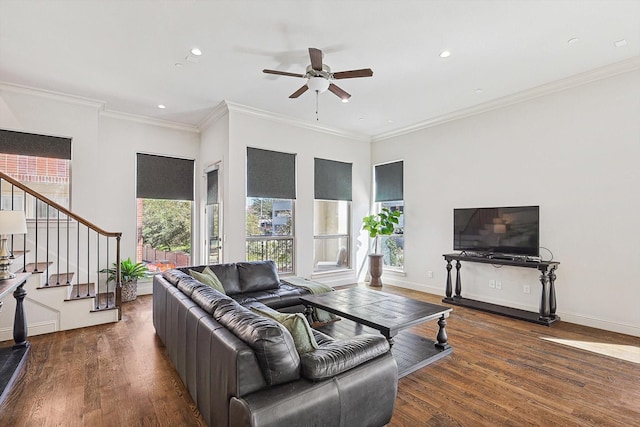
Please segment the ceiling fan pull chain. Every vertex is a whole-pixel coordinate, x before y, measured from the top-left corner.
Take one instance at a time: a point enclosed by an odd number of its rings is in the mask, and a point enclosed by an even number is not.
[[[318,109],[318,105],[319,91],[316,90],[316,120],[319,121]]]

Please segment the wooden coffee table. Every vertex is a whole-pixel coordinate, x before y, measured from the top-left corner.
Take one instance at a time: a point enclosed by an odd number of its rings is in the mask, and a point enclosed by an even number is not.
[[[387,338],[398,363],[399,375],[401,377],[451,353],[453,349],[449,344],[445,327],[447,318],[452,309],[447,307],[415,300],[409,298],[360,287],[356,287],[315,295],[300,297],[301,302],[307,307],[309,314],[313,307],[333,313],[352,322],[344,321],[336,322],[317,328],[335,338],[369,332],[367,327],[378,331]],[[438,319],[438,330],[435,341],[423,338],[407,332],[398,334],[403,330],[430,320]]]

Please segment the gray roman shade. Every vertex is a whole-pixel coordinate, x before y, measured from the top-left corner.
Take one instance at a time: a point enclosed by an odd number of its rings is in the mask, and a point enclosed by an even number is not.
[[[296,199],[295,176],[295,154],[291,154],[253,148],[247,148],[247,197],[256,197],[282,199]]]
[[[218,203],[218,171],[217,169],[207,173],[207,204],[214,204]]]
[[[32,156],[36,157],[53,158],[71,160],[71,138],[58,137],[13,131],[0,129],[0,152],[7,154]]]
[[[328,200],[343,200],[352,201],[352,164],[336,161],[315,158],[314,169],[314,175],[315,199]]]
[[[396,162],[375,166],[375,202],[396,201],[403,200],[403,161]]]
[[[163,156],[145,154],[137,153],[137,198],[161,199],[174,200],[184,200],[193,201],[194,185],[194,160],[190,160]]]

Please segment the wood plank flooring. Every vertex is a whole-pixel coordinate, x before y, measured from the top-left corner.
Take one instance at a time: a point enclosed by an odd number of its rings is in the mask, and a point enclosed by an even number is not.
[[[640,338],[570,324],[563,321],[548,327],[489,314],[455,306],[447,324],[448,340],[454,348],[454,353],[401,379],[392,426],[640,426],[640,364],[594,353],[543,339],[550,338],[583,342],[596,342],[633,350],[640,347]],[[121,323],[31,337],[32,348],[27,367],[19,383],[0,409],[0,426],[203,426],[204,422],[166,355],[152,325],[151,296],[142,296],[126,305]],[[441,297],[385,285],[384,291],[439,304]],[[412,333],[432,339],[437,331],[436,322],[428,322],[410,329]]]

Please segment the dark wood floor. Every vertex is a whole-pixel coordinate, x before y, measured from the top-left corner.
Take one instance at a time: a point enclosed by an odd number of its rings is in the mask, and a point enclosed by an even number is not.
[[[597,330],[561,322],[549,328],[455,306],[447,326],[450,343],[454,346],[454,353],[401,379],[392,426],[640,426],[640,364],[598,354],[545,340],[550,338],[640,347],[640,338]],[[32,352],[22,379],[0,409],[0,426],[196,426],[205,424],[155,336],[151,318],[151,295],[126,304],[122,322],[114,324],[31,337]],[[385,291],[437,303],[440,297],[388,286]],[[437,326],[434,321],[412,328],[412,333],[434,338]]]

